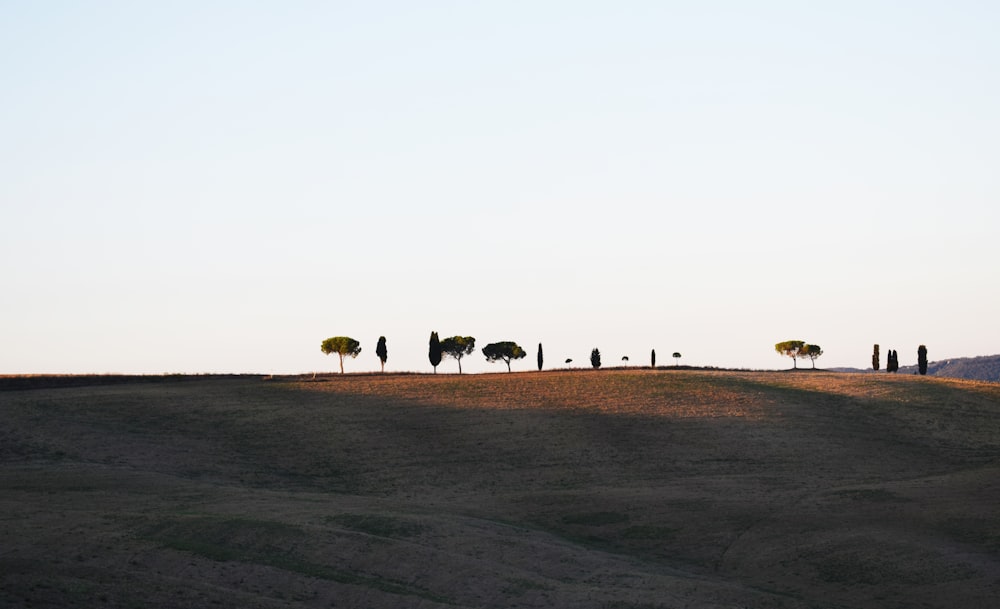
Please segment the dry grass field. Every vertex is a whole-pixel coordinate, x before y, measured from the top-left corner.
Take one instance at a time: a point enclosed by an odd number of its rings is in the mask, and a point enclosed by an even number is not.
[[[908,376],[811,373],[751,373],[637,369],[476,375],[352,375],[303,380],[180,378],[79,386],[7,385],[0,397],[0,607],[185,607],[371,607],[788,608],[993,608],[1000,598],[1000,385]]]

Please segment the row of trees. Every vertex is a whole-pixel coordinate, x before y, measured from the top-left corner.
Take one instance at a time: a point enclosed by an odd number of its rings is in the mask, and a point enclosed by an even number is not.
[[[436,331],[430,334],[428,357],[435,373],[445,354],[457,361],[460,375],[462,373],[461,359],[475,350],[475,338],[470,336],[453,336],[440,340]],[[489,344],[481,350],[488,362],[504,361],[510,373],[512,361],[524,358],[528,353],[514,341],[502,341]],[[820,346],[806,343],[800,340],[788,340],[776,344],[775,349],[779,354],[793,358],[793,367],[797,368],[797,358],[809,358],[815,370],[815,360],[824,353]],[[321,351],[327,355],[335,353],[339,355],[340,373],[344,373],[343,362],[345,356],[355,358],[361,353],[360,343],[351,337],[338,336],[325,339],[321,344]],[[919,345],[917,352],[919,374],[926,375],[928,365],[926,345]],[[376,354],[380,360],[383,373],[388,355],[385,336],[380,336],[376,348]],[[891,349],[887,355],[886,372],[893,373],[899,370],[897,351]],[[880,346],[875,343],[872,358],[872,368],[877,372],[880,367]],[[592,367],[600,368],[602,364],[600,350],[594,347],[590,357]],[[537,366],[541,371],[544,361],[542,344],[538,343]],[[654,348],[650,354],[650,366],[656,368],[656,353]],[[674,352],[673,356],[678,363],[681,356],[680,352]],[[625,355],[621,360],[627,363],[630,359]],[[568,358],[564,363],[569,364],[574,360]]]
[[[926,345],[919,345],[917,351],[918,369],[919,375],[926,375],[928,367],[927,350]],[[886,373],[896,373],[899,368],[898,355],[895,350],[889,350],[887,355],[886,366]],[[880,368],[880,347],[875,343],[872,358],[872,369],[877,372]]]
[[[476,339],[470,336],[456,336],[440,339],[437,332],[431,332],[428,350],[428,359],[435,373],[444,356],[452,357],[458,364],[459,374],[462,373],[461,360],[474,351]],[[514,341],[502,341],[486,345],[482,350],[484,357],[491,363],[503,361],[511,372],[511,362],[528,356],[526,351]],[[336,353],[339,357],[340,373],[344,372],[343,363],[345,357],[357,358],[361,351],[360,342],[350,337],[338,336],[325,339],[321,344],[321,351],[328,355]],[[375,354],[379,357],[383,373],[388,355],[385,336],[379,336]],[[596,347],[591,354],[591,364],[595,369],[601,366],[600,351]],[[542,370],[544,361],[543,348],[539,342],[537,353],[537,370]],[[656,354],[655,349],[651,351],[651,366],[655,368]],[[678,351],[672,355],[678,361],[682,357]],[[623,356],[622,360],[628,363],[628,356]],[[568,358],[565,364],[570,364],[573,360]]]
[[[475,338],[470,336],[454,336],[441,340],[436,332],[431,332],[428,357],[435,373],[437,366],[441,363],[442,357],[446,355],[456,360],[461,374],[461,359],[475,350]],[[325,339],[321,344],[321,351],[328,355],[335,353],[339,356],[340,372],[344,372],[343,365],[344,357],[356,358],[361,352],[360,342],[350,337],[338,336]],[[510,371],[510,361],[523,358],[527,355],[523,348],[512,341],[504,341],[496,343],[491,343],[481,350],[489,362],[504,361]],[[376,349],[376,354],[380,360],[383,372],[388,355],[385,336],[380,336]],[[540,371],[543,364],[542,344],[538,344],[538,366]]]
[[[811,360],[813,369],[815,369],[815,360],[823,354],[823,350],[819,345],[809,344],[799,340],[788,340],[776,344],[775,349],[778,353],[784,356],[791,357],[793,361],[793,368],[797,368],[797,358],[807,358]]]
[[[778,353],[793,359],[793,367],[798,368],[795,364],[797,358],[810,358],[815,369],[815,360],[823,354],[822,348],[817,345],[808,344],[800,340],[788,340],[776,344],[775,349]],[[918,373],[924,376],[927,372],[927,349],[925,345],[920,345],[917,352],[918,360]],[[886,372],[893,373],[897,372],[899,368],[898,355],[895,350],[889,350],[886,362]],[[880,346],[875,343],[872,358],[872,369],[878,371],[880,367]]]

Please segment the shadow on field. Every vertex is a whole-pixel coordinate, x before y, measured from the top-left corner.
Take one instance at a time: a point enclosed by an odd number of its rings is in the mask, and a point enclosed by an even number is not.
[[[507,375],[348,375],[318,383],[229,378],[0,392],[0,403],[8,423],[0,432],[3,548],[0,552],[0,605],[99,606],[384,607],[832,607],[979,607],[999,594],[1000,530],[994,507],[1000,500],[1000,388],[918,379],[875,382],[863,375],[624,370]]]

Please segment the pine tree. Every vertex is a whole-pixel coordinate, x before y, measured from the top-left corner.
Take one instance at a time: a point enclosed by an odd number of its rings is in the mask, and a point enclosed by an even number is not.
[[[343,360],[346,355],[354,359],[361,351],[360,343],[353,338],[342,336],[326,338],[321,344],[321,351],[325,354],[337,353],[339,357],[341,375],[344,373]]]

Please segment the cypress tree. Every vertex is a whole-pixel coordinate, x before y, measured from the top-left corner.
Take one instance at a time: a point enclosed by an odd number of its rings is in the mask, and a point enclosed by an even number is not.
[[[926,375],[927,371],[928,364],[927,357],[927,347],[921,344],[918,348],[918,370],[920,375]]]
[[[656,365],[656,354],[655,349],[651,349],[651,368],[655,369]]]
[[[592,366],[596,369],[601,367],[601,356],[600,352],[598,348],[593,348],[590,359]]]
[[[879,345],[875,343],[872,358],[872,364],[873,370],[877,372],[880,367],[880,360]]]
[[[886,373],[895,373],[898,369],[898,361],[897,356],[895,350],[889,350],[887,354]]]
[[[539,343],[538,347],[537,356],[537,366],[539,371],[541,371],[543,367],[543,352],[542,343]]]
[[[428,357],[431,364],[434,369],[434,373],[436,374],[436,367],[441,363],[442,355],[442,350],[437,332],[432,332],[430,337]]]
[[[387,360],[386,336],[380,336],[377,345],[376,350],[376,354],[381,362],[381,372],[385,373],[384,372],[384,367]]]

